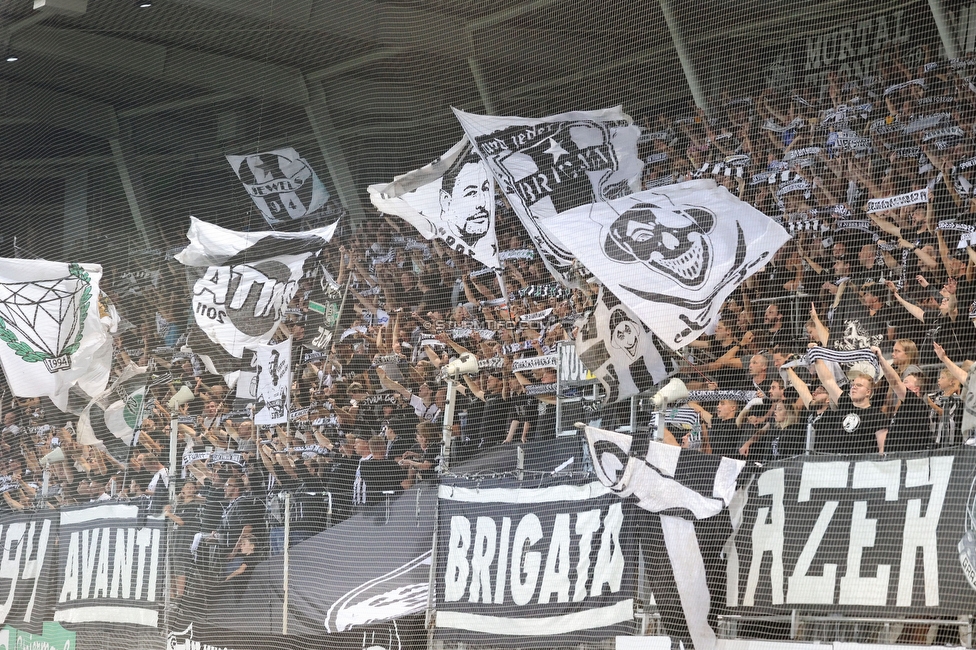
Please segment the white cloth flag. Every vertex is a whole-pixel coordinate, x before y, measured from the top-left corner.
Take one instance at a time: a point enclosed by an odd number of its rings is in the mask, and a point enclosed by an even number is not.
[[[211,373],[222,374],[230,387],[236,382],[245,348],[255,348],[270,341],[282,320],[285,309],[297,291],[298,284],[315,252],[331,238],[336,225],[306,231],[282,233],[274,232],[241,233],[228,230],[193,218],[188,234],[189,245],[175,257],[187,267],[195,329],[190,331],[189,345],[202,359]]]
[[[226,157],[240,180],[269,225],[274,225],[304,217],[325,205],[329,197],[329,193],[307,161],[292,147],[247,155],[227,155]]]
[[[283,423],[288,420],[288,407],[289,385],[291,378],[291,358],[292,338],[274,345],[263,345],[258,347],[256,353],[258,369],[257,374],[257,393],[260,409],[255,413],[254,422],[259,425],[267,425]]]
[[[78,420],[77,437],[79,444],[88,445],[100,445],[119,462],[126,462],[135,432],[141,425],[140,418],[146,413],[144,404],[147,391],[147,368],[129,364],[107,390],[95,396],[82,412]]]
[[[67,410],[69,389],[75,385],[89,395],[99,395],[108,382],[112,359],[111,316],[101,318],[98,303],[102,268],[98,265],[55,262],[50,261],[0,258],[0,361],[12,392],[19,397],[49,397],[61,411]]]
[[[529,118],[480,116],[453,109],[472,145],[488,165],[513,209],[528,232],[547,267],[557,279],[564,280],[574,257],[546,227],[546,218],[578,206],[625,196],[639,189],[643,161],[638,157],[637,146],[640,130],[620,106],[596,111],[571,112],[538,119]]]
[[[744,280],[766,264],[790,236],[779,224],[708,179],[657,188],[608,202],[584,206],[547,219],[546,226],[570,249],[576,258],[640,318],[668,346],[675,350],[698,338],[716,320],[724,299]]]
[[[396,177],[393,183],[372,185],[367,188],[373,205],[383,213],[401,217],[416,228],[425,239],[439,239],[458,252],[472,257],[489,268],[499,268],[498,249],[495,232],[494,179],[486,165],[473,150],[465,137],[437,160],[421,168]]]
[[[654,385],[667,378],[667,371],[661,356],[654,343],[654,336],[620,300],[602,286],[596,305],[577,321],[576,351],[583,365],[599,379],[603,386],[609,403],[619,401],[648,390]]]
[[[717,515],[732,502],[739,473],[745,467],[745,462],[651,441],[643,458],[636,456],[633,436],[587,426],[585,431],[594,470],[601,483],[623,498],[635,496],[639,508],[660,514],[665,542],[687,626],[696,650],[715,649],[717,637],[707,621],[711,597],[705,578],[704,563],[692,521]]]

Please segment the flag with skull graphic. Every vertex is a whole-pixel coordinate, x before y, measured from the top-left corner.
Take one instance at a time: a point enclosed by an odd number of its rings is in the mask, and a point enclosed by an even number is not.
[[[772,259],[773,254],[790,238],[787,232],[776,222],[708,179],[661,187],[608,202],[586,205],[547,219],[546,226],[605,285],[672,349],[677,349],[698,338],[717,319],[724,299],[743,281]]]
[[[368,189],[373,205],[383,213],[401,217],[412,225],[427,239],[439,239],[458,252],[471,257],[491,268],[499,268],[495,226],[494,182],[491,173],[465,137],[441,157],[428,165],[395,178],[394,183],[371,185]]]
[[[254,422],[259,425],[281,424],[287,421],[289,386],[291,375],[291,358],[292,338],[274,345],[263,345],[258,347],[256,352],[257,366],[257,393],[259,410],[255,413]]]
[[[455,114],[475,149],[491,170],[520,221],[530,235],[546,266],[557,279],[567,281],[573,255],[547,227],[547,219],[558,213],[583,205],[610,200],[627,195],[638,189],[643,163],[636,151],[640,130],[619,106],[596,111],[571,112],[538,119],[529,118],[480,116],[454,109]]]
[[[308,163],[294,148],[287,147],[281,149],[248,155],[226,155],[227,159],[269,225],[275,225],[304,217],[325,205],[329,197],[328,191]]]

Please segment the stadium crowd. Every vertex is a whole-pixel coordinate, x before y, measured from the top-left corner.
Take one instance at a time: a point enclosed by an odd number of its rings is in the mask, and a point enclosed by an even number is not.
[[[168,257],[144,258],[142,273],[107,265],[102,288],[123,317],[116,343],[118,371],[130,362],[153,366],[157,378],[137,443],[125,459],[77,442],[72,417],[37,399],[5,398],[0,447],[3,507],[13,510],[64,506],[108,499],[142,500],[173,522],[178,557],[173,596],[183,596],[187,577],[206,564],[214,579],[233,586],[265,556],[283,548],[283,493],[293,494],[292,544],[360,511],[381,508],[387,497],[415,484],[436,482],[446,396],[439,369],[465,350],[475,354],[485,368],[480,376],[465,377],[454,413],[452,463],[461,463],[487,449],[555,436],[556,368],[512,372],[512,360],[551,353],[559,341],[572,341],[576,322],[596,300],[596,286],[581,268],[579,288],[566,289],[550,276],[504,197],[496,196],[496,231],[503,268],[499,282],[494,272],[434,241],[425,241],[404,222],[378,214],[357,226],[345,224],[319,257],[349,294],[331,349],[320,353],[304,346],[312,278],[304,281],[275,340],[294,339],[290,426],[255,427],[247,411],[248,404],[180,346],[192,314],[183,269]],[[780,222],[794,235],[772,261],[729,296],[715,330],[667,359],[668,368],[707,398],[689,403],[701,423],[689,431],[672,428],[674,441],[714,453],[763,463],[805,452],[885,453],[963,444],[961,391],[976,353],[976,254],[974,247],[976,89],[968,79],[976,59],[930,62],[910,70],[891,49],[877,78],[855,81],[833,73],[825,86],[788,93],[767,89],[753,97],[730,97],[710,118],[702,111],[643,119],[644,188],[707,177]],[[608,404],[593,412],[605,429],[628,424],[630,409]],[[178,414],[180,476],[168,476],[170,420]],[[185,385],[196,397],[171,413],[166,404]],[[913,194],[916,198],[869,212],[869,201]],[[41,459],[59,447],[67,459],[43,470]],[[170,480],[179,484],[176,504],[167,502]],[[815,360],[805,354],[810,346],[828,350]]]

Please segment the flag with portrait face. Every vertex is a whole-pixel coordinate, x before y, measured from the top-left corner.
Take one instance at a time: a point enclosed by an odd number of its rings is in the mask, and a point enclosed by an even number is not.
[[[291,358],[292,338],[277,344],[259,346],[256,351],[257,371],[257,390],[258,408],[253,421],[259,425],[267,425],[285,423],[288,419],[288,408],[289,384],[291,380]]]
[[[416,228],[419,233],[427,239],[438,239],[457,252],[472,257],[486,266],[493,268],[499,268],[495,223],[494,180],[492,174],[465,137],[439,158],[428,165],[395,178],[392,183],[372,185],[368,189],[373,205],[385,214],[401,217]]]
[[[546,226],[546,220],[556,214],[582,205],[611,200],[638,190],[643,164],[636,149],[640,130],[619,106],[602,110],[571,112],[537,119],[531,118],[482,116],[453,110],[476,151],[488,166],[522,224],[528,232],[547,267],[558,280],[566,281],[574,256]]]

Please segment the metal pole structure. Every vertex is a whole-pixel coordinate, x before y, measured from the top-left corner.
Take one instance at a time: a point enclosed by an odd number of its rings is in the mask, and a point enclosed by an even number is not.
[[[951,59],[957,58],[959,54],[957,45],[943,10],[941,0],[929,0],[928,3],[939,33],[940,38],[947,57]]]
[[[556,411],[555,416],[555,430],[554,435],[559,436],[561,432],[562,424],[562,399],[563,392],[562,383],[563,375],[562,370],[563,366],[562,362],[564,345],[561,342],[556,345],[557,351],[557,362],[555,404]]]
[[[441,473],[445,471],[449,468],[451,444],[453,435],[453,422],[456,397],[456,383],[454,378],[448,375],[446,387],[447,392],[442,432],[442,442],[443,450],[440,468]]]
[[[283,592],[282,615],[282,634],[287,636],[288,632],[289,579],[289,563],[290,559],[289,548],[290,526],[290,492],[285,492],[284,517],[285,515],[284,528],[283,567]]]
[[[171,418],[169,453],[169,473],[168,502],[175,512],[177,468],[176,470],[177,456],[178,424],[177,409],[174,409]],[[166,535],[165,580],[164,613],[164,629],[169,632],[169,618],[171,609],[172,569],[171,563],[172,547],[172,535]]]
[[[679,24],[671,9],[670,0],[659,0],[660,5],[682,68],[696,105],[707,112],[708,106],[702,92],[698,77],[689,54],[687,50]]]

